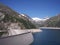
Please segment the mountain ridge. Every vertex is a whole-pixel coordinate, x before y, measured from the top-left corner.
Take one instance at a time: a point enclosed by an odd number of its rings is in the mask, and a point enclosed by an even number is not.
[[[60,14],[57,15],[52,17],[46,21],[44,26],[49,27],[60,27]]]
[[[21,16],[22,15],[18,13],[7,6],[6,6],[2,4],[0,4],[0,18],[3,17],[3,19],[0,20],[0,23],[4,25],[2,25],[0,25],[1,26],[0,30],[3,29],[4,26],[7,27],[8,27],[8,25],[12,24],[10,23],[18,23],[18,24],[21,28],[22,29],[27,29],[36,28],[35,25],[28,20],[27,19],[29,18]],[[4,17],[3,16],[4,14]],[[19,17],[20,16],[22,17]],[[6,25],[6,23],[7,23],[7,24]],[[14,25],[15,25],[16,24],[14,24]]]

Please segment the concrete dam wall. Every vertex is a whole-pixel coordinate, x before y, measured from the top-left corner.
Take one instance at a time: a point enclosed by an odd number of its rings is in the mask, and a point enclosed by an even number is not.
[[[5,37],[0,38],[0,45],[30,45],[33,41],[34,40],[31,32],[27,32],[27,33],[20,34],[11,36]]]

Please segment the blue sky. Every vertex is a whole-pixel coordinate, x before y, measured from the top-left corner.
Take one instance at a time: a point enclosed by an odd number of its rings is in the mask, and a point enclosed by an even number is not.
[[[40,17],[38,18],[50,17],[54,16],[60,13],[60,0],[0,0],[0,3],[2,3],[10,7],[14,10],[20,13],[24,13],[30,16],[31,17]]]

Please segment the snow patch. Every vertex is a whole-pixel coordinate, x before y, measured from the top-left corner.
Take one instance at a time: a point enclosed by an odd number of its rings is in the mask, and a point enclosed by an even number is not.
[[[44,18],[42,19],[37,17],[33,17],[35,18],[31,18],[35,21],[45,21],[50,18]]]

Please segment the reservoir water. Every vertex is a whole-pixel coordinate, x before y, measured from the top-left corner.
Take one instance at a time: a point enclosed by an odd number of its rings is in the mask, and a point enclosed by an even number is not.
[[[34,38],[34,42],[30,45],[60,45],[60,29],[42,29],[42,32],[38,32],[33,34]]]

